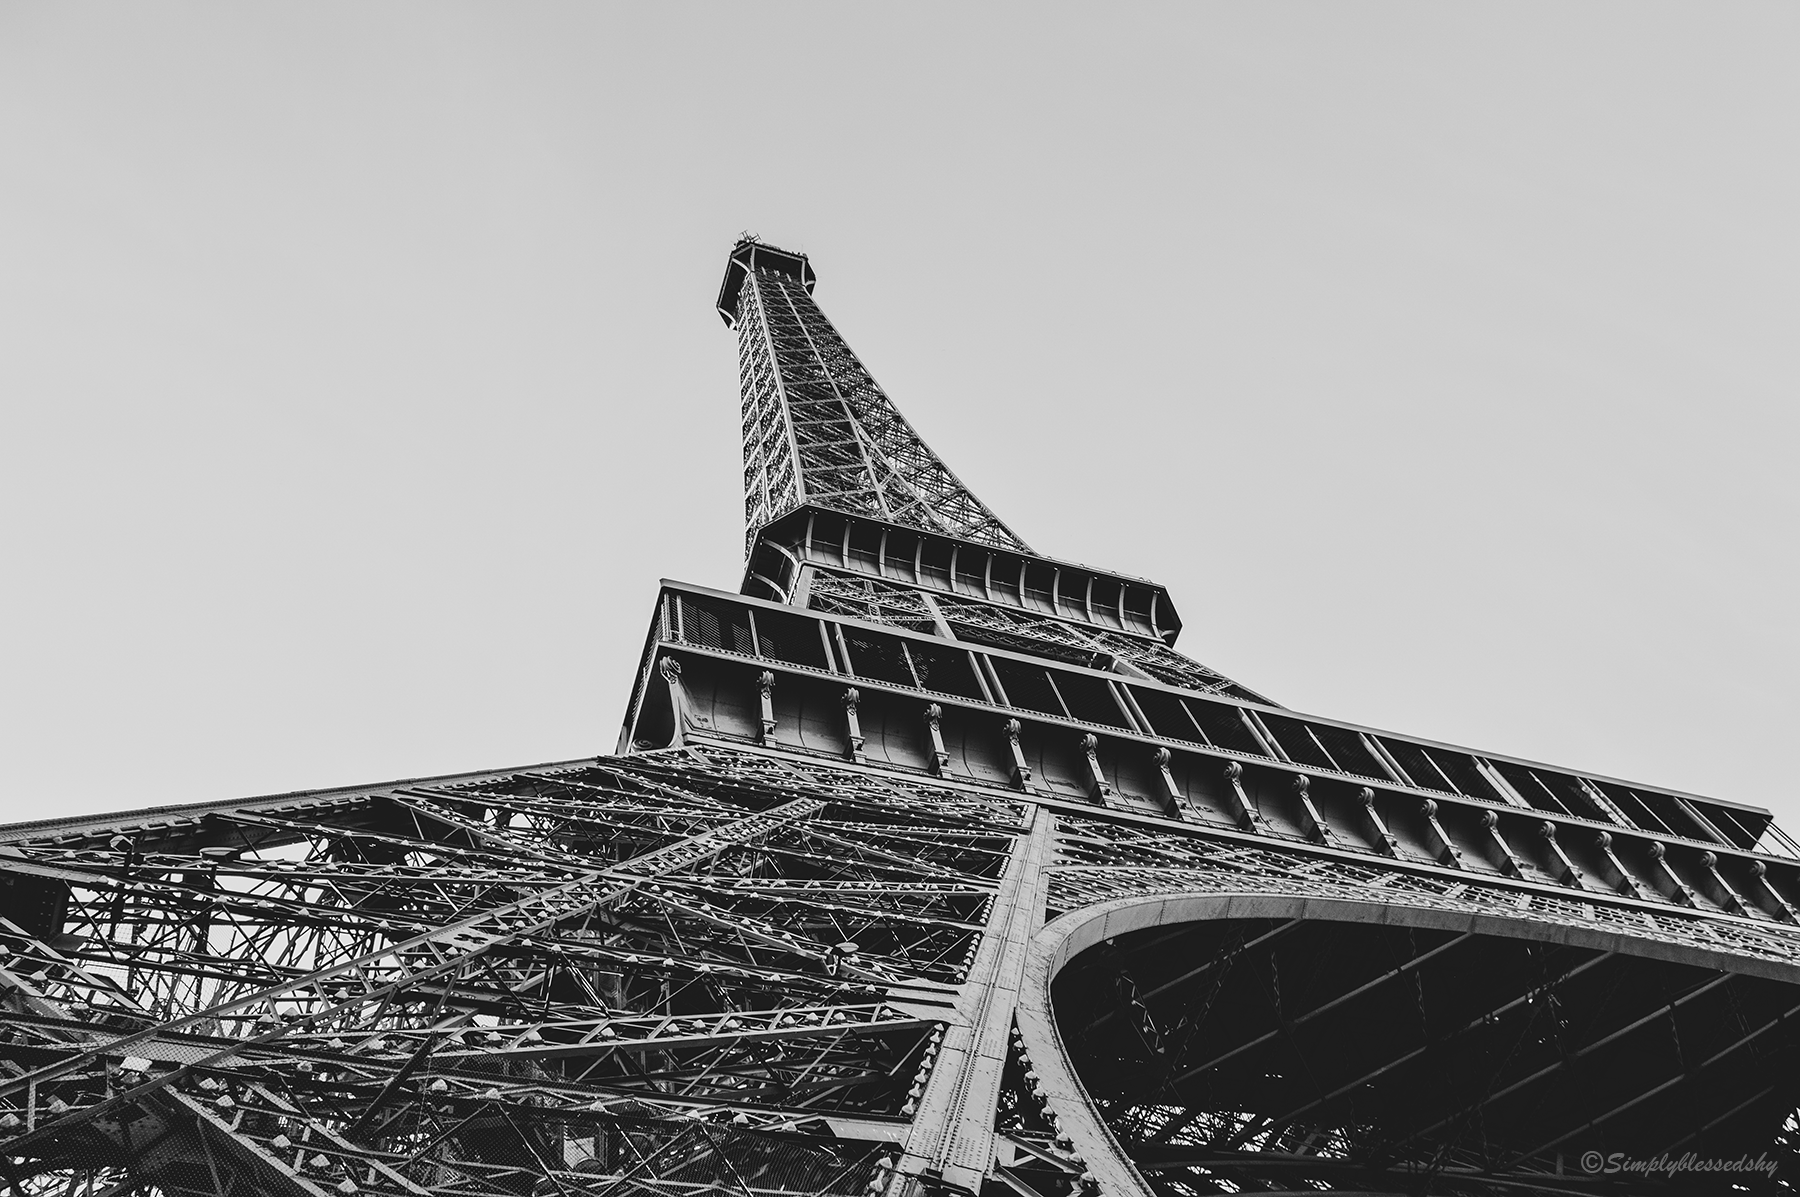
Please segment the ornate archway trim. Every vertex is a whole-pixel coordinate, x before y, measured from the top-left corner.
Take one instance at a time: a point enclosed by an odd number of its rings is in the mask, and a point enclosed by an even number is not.
[[[1098,1114],[1076,1074],[1051,1006],[1051,986],[1062,967],[1088,948],[1129,932],[1181,923],[1228,919],[1308,920],[1381,924],[1528,940],[1662,960],[1800,985],[1800,965],[1665,941],[1599,926],[1587,927],[1526,916],[1379,900],[1242,892],[1124,897],[1072,912],[1045,924],[1028,946],[1016,1017],[1043,1099],[1084,1164],[1093,1186],[1107,1197],[1156,1197]]]

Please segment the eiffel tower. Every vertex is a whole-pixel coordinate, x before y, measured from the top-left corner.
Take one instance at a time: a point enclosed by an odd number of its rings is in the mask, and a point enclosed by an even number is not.
[[[517,769],[12,825],[0,833],[0,1141],[12,1194],[174,1197],[625,1197],[1184,1197],[1214,1193],[1531,1194],[1787,1191],[1794,1157],[1800,971],[1800,852],[1763,809],[1299,714],[1175,651],[1182,618],[1162,586],[1036,554],[922,442],[816,305],[808,259],[746,237],[731,252],[716,307],[738,336],[748,555],[737,593],[667,582],[656,601],[615,753]],[[1655,1158],[1768,1163],[1735,1173],[1640,1170]]]

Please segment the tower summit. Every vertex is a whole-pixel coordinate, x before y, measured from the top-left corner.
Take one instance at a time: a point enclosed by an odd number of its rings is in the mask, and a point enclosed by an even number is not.
[[[739,336],[748,560],[738,593],[665,581],[654,609],[615,753],[544,765],[0,828],[0,1143],[14,1190],[77,1197],[357,1197],[1057,1197],[1329,1192],[1458,1195],[1784,1191],[1793,1178],[1800,978],[1800,852],[1763,809],[1293,712],[1176,651],[1182,621],[1162,586],[1034,553],[934,455],[823,316],[808,259],[747,238],[731,250],[717,308]],[[1659,1156],[1701,1171],[1632,1170]]]

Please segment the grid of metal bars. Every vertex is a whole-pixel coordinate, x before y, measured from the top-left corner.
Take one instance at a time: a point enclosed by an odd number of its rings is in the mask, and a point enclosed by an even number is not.
[[[1023,551],[1027,547],[949,471],[906,421],[842,339],[798,280],[765,268],[750,271],[739,294],[737,321],[742,387],[747,550],[758,528],[804,502]]]
[[[1645,1068],[1601,1077],[1620,1100],[1594,1126],[1654,1100],[1694,1143],[1737,1125],[1799,1175],[1792,1060],[1800,1059],[1800,936],[1792,909],[1699,908],[1446,866],[1455,849],[1437,808],[1533,822],[1557,861],[1556,826],[1577,819],[1604,858],[1613,842],[1674,836],[1710,872],[1716,845],[1767,888],[1745,849],[1792,853],[1792,840],[1725,806],[1286,713],[1159,642],[1155,592],[1115,581],[1058,596],[1059,567],[1032,557],[972,566],[932,532],[1029,553],[924,447],[794,277],[757,266],[737,290],[748,533],[804,503],[909,526],[919,573],[896,583],[809,570],[812,613],[685,591],[666,592],[630,701],[686,709],[682,658],[744,731],[695,728],[674,747],[456,778],[0,828],[0,1142],[7,1184],[20,1197],[1098,1197],[1341,1190],[1489,1197],[1587,1192],[1551,1152],[1587,1129],[1580,1110],[1551,1139],[1495,1146],[1478,1118],[1502,1077],[1555,1099],[1582,1055],[1628,1032]],[[1063,930],[1207,897],[1332,902],[1506,924],[1537,944],[1604,940],[1593,961],[1641,956],[1629,1021],[1551,973],[1510,982],[1540,1008],[1525,1026],[1540,1065],[1445,1051],[1448,975],[1418,966],[1477,935],[1421,940],[1396,918],[1363,970],[1399,1015],[1351,1047],[1401,1051],[1412,1088],[1385,1111],[1318,1090],[1321,1074],[1356,1077],[1329,1041],[1298,1048],[1295,962],[1320,994],[1344,976],[1247,940],[1163,929],[1104,935],[1069,967],[1052,1029],[1048,956]],[[1191,1083],[1220,1061],[1203,1027],[1226,985],[1203,983],[1172,1011],[1133,976],[1146,963],[1195,975],[1242,966],[1239,1017],[1272,1022],[1244,1092]],[[1011,771],[956,777],[944,729],[966,708],[1013,754]],[[1022,754],[1032,718],[1056,734],[1091,803],[1034,788]],[[1322,825],[1309,786],[1364,796],[1362,846]],[[1109,804],[1124,747],[1134,748],[1166,807]],[[846,749],[847,762],[781,739],[773,691],[811,685],[781,716]],[[1174,775],[1204,764],[1221,809],[1183,812]],[[844,530],[845,566],[881,571],[883,550]],[[1779,1055],[1767,1074],[1716,1067],[1748,1044]],[[1446,1108],[1401,1127],[1392,1113],[1428,1088]],[[915,766],[877,750],[882,736],[930,746]],[[1470,1026],[1507,1020],[1525,999],[1496,997]],[[1698,1024],[1676,1013],[1707,993],[1722,998]],[[1061,1073],[1088,1068],[1088,1093]]]

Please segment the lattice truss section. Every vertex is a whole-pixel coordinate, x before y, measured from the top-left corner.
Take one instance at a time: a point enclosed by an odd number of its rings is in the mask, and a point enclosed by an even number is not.
[[[1369,863],[1294,854],[1280,848],[1186,837],[1177,839],[1142,827],[1065,817],[1060,820],[1059,851],[1050,879],[1049,917],[1121,897],[1232,892],[1291,894],[1365,901],[1375,895],[1384,903],[1472,913],[1493,913],[1585,929],[1606,928],[1678,944],[1786,964],[1800,964],[1800,927],[1691,917],[1609,903],[1525,891]]]
[[[922,632],[937,632],[937,622],[924,593],[916,589],[864,577],[819,571],[813,577],[806,604],[813,609]]]
[[[1204,693],[1267,701],[1225,676],[1155,640],[1078,626],[1049,617],[950,596],[933,596],[941,612],[959,638],[1098,668],[1108,668],[1115,662],[1160,681]]]
[[[1258,1191],[1395,1191],[1486,1195],[1615,1191],[1569,1184],[1583,1149],[1626,1147],[1635,1135],[1674,1157],[1758,1154],[1777,1162],[1777,1184],[1761,1173],[1693,1188],[1640,1177],[1617,1192],[1790,1192],[1800,1169],[1800,1088],[1792,1084],[1800,988],[1764,977],[1717,972],[1660,951],[1651,957],[1566,944],[1554,934],[1508,939],[1461,930],[1265,917],[1209,920],[1147,930],[1093,948],[1056,981],[1057,1019],[1095,1108],[1153,1191],[1168,1197]],[[1615,932],[1786,965],[1800,962],[1800,932],[1790,928],[1684,917],[1342,861],[1312,860],[1268,847],[1169,837],[1120,823],[1061,817],[1048,916],[1115,899],[1234,894],[1349,900]],[[1064,1147],[1016,1043],[999,1127],[1052,1163]]]
[[[1014,804],[725,753],[676,752],[284,804],[275,800],[109,831],[15,836],[0,853],[7,913],[0,925],[0,1127],[15,1192],[229,1192],[445,1194],[610,1193],[862,1194],[880,1164],[880,1136],[835,1138],[826,1118],[902,1126],[944,1028],[933,1012],[965,974],[1021,818]]]
[[[1080,626],[1050,617],[937,593],[928,598],[918,589],[859,576],[817,571],[811,584],[807,606],[823,611],[930,633],[938,628],[930,604],[934,604],[958,639],[1093,668],[1109,669],[1122,662],[1124,670],[1194,691],[1268,703],[1267,699],[1157,641]]]
[[[1021,551],[1027,547],[955,477],[908,424],[797,280],[761,268],[748,276],[740,293],[738,317],[747,534],[801,504],[808,502]]]

